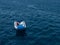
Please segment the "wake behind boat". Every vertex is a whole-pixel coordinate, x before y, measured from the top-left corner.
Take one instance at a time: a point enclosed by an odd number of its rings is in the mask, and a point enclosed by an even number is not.
[[[17,30],[24,30],[26,28],[26,24],[25,21],[19,22],[15,21],[14,24],[14,28]]]

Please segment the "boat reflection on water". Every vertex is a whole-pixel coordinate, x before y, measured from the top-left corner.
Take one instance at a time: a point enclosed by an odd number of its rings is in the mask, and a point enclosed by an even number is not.
[[[26,30],[25,29],[23,30],[16,30],[16,36],[26,36]]]

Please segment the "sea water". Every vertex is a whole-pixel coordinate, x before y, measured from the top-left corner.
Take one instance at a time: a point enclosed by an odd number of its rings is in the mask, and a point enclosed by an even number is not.
[[[0,45],[60,45],[60,0],[0,0]],[[26,22],[27,26],[26,30],[24,34],[25,34],[27,35],[17,36],[16,34],[16,30],[14,28],[14,21],[20,21],[23,20]]]

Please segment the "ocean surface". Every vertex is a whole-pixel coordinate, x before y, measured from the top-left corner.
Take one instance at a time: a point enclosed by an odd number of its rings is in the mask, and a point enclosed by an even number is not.
[[[60,0],[0,0],[0,45],[60,45]],[[16,35],[16,30],[14,28],[14,21],[21,21],[24,20],[26,22],[27,26],[26,30],[25,35],[19,36]]]

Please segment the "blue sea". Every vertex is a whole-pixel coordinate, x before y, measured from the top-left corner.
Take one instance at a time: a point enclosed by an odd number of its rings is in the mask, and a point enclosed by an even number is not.
[[[0,45],[60,45],[60,0],[0,0]],[[20,34],[23,36],[17,36],[16,34],[16,30],[14,28],[14,21],[21,21],[24,20],[25,21],[27,26],[26,30],[25,35]]]

